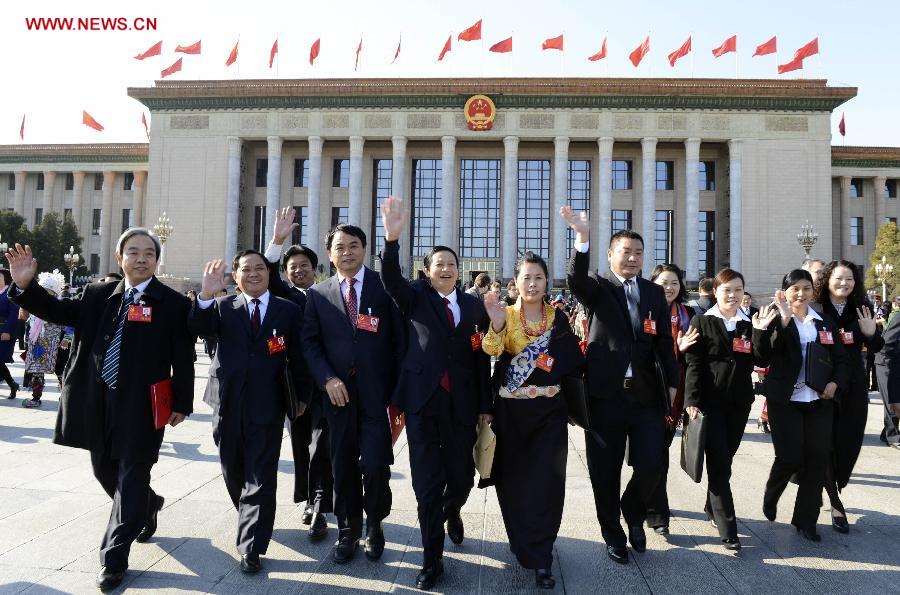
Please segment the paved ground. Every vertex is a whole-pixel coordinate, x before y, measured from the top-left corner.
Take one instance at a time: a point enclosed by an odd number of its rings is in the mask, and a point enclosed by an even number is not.
[[[623,567],[608,561],[599,533],[585,462],[583,435],[570,431],[566,506],[554,564],[558,592],[698,593],[900,593],[900,454],[879,444],[881,406],[873,393],[865,448],[844,499],[853,529],[847,536],[831,531],[828,510],[823,508],[819,528],[824,542],[815,545],[799,538],[788,522],[795,489],[788,487],[776,524],[765,521],[761,511],[762,492],[773,454],[769,438],[750,424],[735,462],[733,484],[744,550],[738,555],[727,554],[703,514],[704,486],[692,483],[677,465],[678,439],[671,450],[670,497],[674,515],[671,537],[648,534],[648,552],[632,555],[632,563]],[[329,557],[333,538],[318,544],[309,543],[299,519],[302,509],[292,504],[292,465],[288,440],[283,445],[275,534],[261,574],[247,578],[238,571],[234,543],[236,515],[228,500],[211,437],[209,409],[200,401],[208,362],[203,358],[198,366],[196,413],[177,429],[168,431],[159,462],[154,468],[152,485],[167,501],[153,542],[133,547],[124,590],[138,591],[240,593],[337,593],[378,591],[411,592],[422,555],[404,437],[398,441],[392,480],[395,507],[386,522],[387,549],[382,560],[373,564],[360,555],[348,566],[333,565]],[[92,583],[98,569],[97,550],[110,510],[110,502],[92,476],[87,452],[54,446],[51,440],[57,406],[56,388],[45,394],[43,410],[26,410],[13,401],[0,400],[0,593],[78,593],[95,591]],[[439,590],[448,593],[516,593],[533,591],[533,574],[518,567],[509,550],[494,491],[475,490],[464,510],[466,541],[458,548],[448,541],[445,576]],[[21,379],[21,365],[15,365],[14,375]]]

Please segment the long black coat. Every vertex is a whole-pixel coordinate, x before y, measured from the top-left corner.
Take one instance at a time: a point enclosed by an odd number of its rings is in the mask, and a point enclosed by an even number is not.
[[[0,295],[0,333],[8,333],[11,338],[7,341],[0,341],[0,363],[9,363],[13,361],[13,356],[15,341],[15,329],[17,324],[19,313],[19,307],[8,298],[8,290]]]
[[[193,341],[186,324],[190,303],[189,299],[153,278],[140,299],[153,310],[150,323],[125,321],[122,336],[117,397],[111,405],[113,420],[106,420],[105,389],[101,377],[102,361],[111,338],[125,288],[125,281],[89,284],[77,298],[56,300],[34,281],[19,296],[15,285],[11,290],[11,300],[40,318],[59,325],[74,327],[74,338],[64,375],[54,440],[57,444],[97,451],[104,451],[107,421],[112,425],[110,458],[141,462],[156,462],[165,429],[156,430],[153,423],[150,386],[171,376],[175,413],[192,414],[194,380]]]

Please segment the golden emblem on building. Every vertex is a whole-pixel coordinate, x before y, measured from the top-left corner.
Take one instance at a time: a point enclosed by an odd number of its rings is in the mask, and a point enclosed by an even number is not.
[[[484,95],[474,95],[467,100],[464,109],[464,114],[469,130],[480,131],[491,130],[496,114],[496,108],[492,100],[488,97]]]

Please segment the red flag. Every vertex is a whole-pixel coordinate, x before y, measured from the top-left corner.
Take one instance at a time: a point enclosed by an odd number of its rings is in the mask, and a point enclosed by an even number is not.
[[[463,41],[470,41],[481,40],[482,37],[481,32],[482,21],[480,18],[476,23],[463,31],[458,35],[458,40]]]
[[[563,51],[563,34],[553,38],[549,38],[544,41],[542,45],[542,50],[554,49],[558,50]]]
[[[270,70],[272,68],[275,57],[278,52],[278,40],[277,37],[270,51],[269,66]]]
[[[174,51],[178,53],[190,54],[197,55],[201,54],[201,40],[200,40],[190,45],[184,46],[178,45]]]
[[[794,57],[795,61],[796,59],[802,60],[806,58],[819,53],[818,39],[817,37],[796,51]]]
[[[310,51],[309,58],[309,62],[312,66],[315,60],[319,55],[320,51],[320,37],[312,44]]]
[[[180,58],[167,68],[161,71],[161,78],[164,78],[182,70],[182,58]]]
[[[650,47],[650,40],[648,35],[644,41],[634,50],[629,54],[629,59],[636,68],[649,51]]]
[[[448,38],[443,47],[438,57],[437,61],[442,61],[445,56],[451,49],[452,33]]]
[[[737,48],[737,37],[738,36],[734,35],[729,38],[720,46],[712,51],[713,56],[717,58],[727,53],[736,52]]]
[[[770,40],[758,46],[757,47],[752,57],[761,56],[771,54],[777,52],[777,45],[776,36],[773,36]]]
[[[356,56],[354,70],[355,72],[357,69],[359,60],[359,56],[362,49],[362,39],[361,37],[358,46],[356,50]]]
[[[489,48],[489,51],[497,53],[507,53],[512,51],[512,36],[506,39],[496,43]]]
[[[793,71],[797,70],[802,69],[803,65],[803,60],[800,58],[794,58],[793,60],[787,63],[782,65],[778,65],[777,72],[778,70],[778,74],[782,74]]]
[[[599,61],[607,56],[607,39],[608,38],[604,37],[601,48],[599,52],[587,58],[590,61]]]
[[[228,57],[225,64],[226,66],[230,66],[236,62],[238,55],[239,40],[233,48]]]
[[[842,115],[838,126],[838,130],[842,137],[846,135],[845,119],[845,115],[842,111]]]
[[[25,120],[25,116],[23,113],[23,116],[20,128],[20,139],[24,141],[24,128]]]
[[[89,114],[85,111],[83,111],[83,124],[94,129],[98,131],[103,131],[104,127],[98,122]]]
[[[150,57],[157,56],[161,55],[162,40],[153,45],[145,51],[133,57],[138,60],[143,60]]]
[[[148,124],[146,118],[146,116],[143,112],[141,120],[145,131],[145,133],[149,141],[150,136],[149,133]]]
[[[676,61],[690,53],[692,48],[691,44],[692,40],[690,35],[685,42],[675,51],[668,55],[668,59],[672,67],[674,68]],[[632,62],[634,62],[633,53],[632,55]],[[638,58],[638,62],[640,62],[640,58]],[[636,62],[634,66],[638,66]]]
[[[391,63],[392,64],[394,63],[399,56],[400,55],[402,39],[402,34],[401,34],[395,54]]]

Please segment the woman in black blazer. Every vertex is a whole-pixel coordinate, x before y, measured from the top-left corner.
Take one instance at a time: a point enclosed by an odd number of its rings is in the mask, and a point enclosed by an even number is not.
[[[860,452],[865,433],[868,407],[868,387],[862,349],[864,345],[869,354],[878,353],[884,345],[881,331],[875,321],[873,307],[866,298],[861,274],[857,265],[845,260],[830,262],[824,269],[822,279],[816,290],[816,300],[822,307],[822,311],[832,317],[838,324],[836,336],[847,351],[850,374],[849,389],[842,395],[835,408],[833,435],[833,457],[829,457],[825,485],[831,504],[832,526],[837,532],[845,533],[849,531],[845,510],[838,494],[847,484]]]
[[[782,287],[775,295],[775,304],[782,317],[770,333],[771,361],[764,386],[775,453],[775,457],[764,493],[763,512],[768,520],[775,521],[778,501],[792,475],[799,474],[799,485],[791,523],[804,538],[817,542],[821,540],[816,527],[828,462],[832,449],[833,400],[848,389],[850,378],[847,353],[838,336],[839,324],[827,314],[820,315],[809,306],[813,296],[813,279],[807,271],[796,269],[784,276]],[[829,351],[833,366],[830,379],[822,393],[818,393],[806,384],[806,353],[808,343],[820,343]]]
[[[768,352],[764,340],[766,330],[777,316],[777,310],[766,306],[749,318],[740,306],[744,293],[744,278],[739,272],[726,268],[717,274],[713,282],[716,304],[704,314],[693,318],[690,325],[699,333],[699,341],[686,351],[685,408],[690,419],[696,419],[701,411],[706,419],[707,430],[705,448],[708,483],[707,499],[704,509],[713,526],[717,528],[725,548],[734,551],[741,549],[730,483],[732,462],[740,444],[755,395],[751,375],[755,365],[766,365]]]

